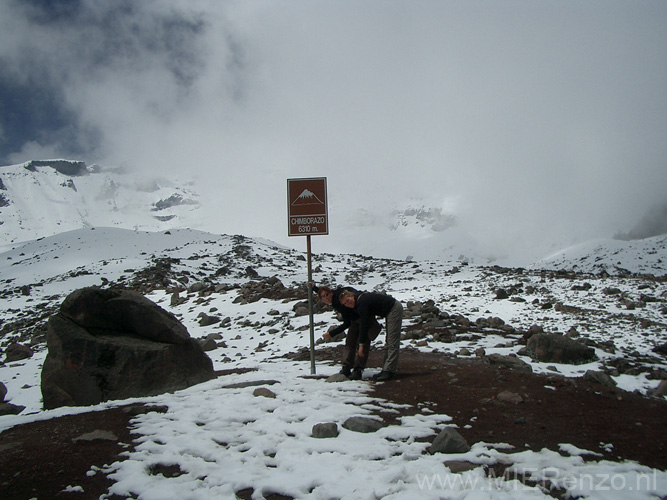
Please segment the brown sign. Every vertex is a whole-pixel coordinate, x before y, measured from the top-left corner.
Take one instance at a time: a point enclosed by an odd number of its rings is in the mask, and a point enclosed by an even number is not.
[[[328,235],[328,223],[327,200],[326,177],[321,178],[287,179],[288,201],[288,236],[321,235]]]

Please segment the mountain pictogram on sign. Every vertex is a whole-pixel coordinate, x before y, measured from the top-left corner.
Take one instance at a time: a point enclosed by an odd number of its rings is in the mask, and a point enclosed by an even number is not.
[[[304,189],[302,193],[290,204],[293,206],[320,205],[324,205],[324,202],[319,199],[314,193],[307,189]]]

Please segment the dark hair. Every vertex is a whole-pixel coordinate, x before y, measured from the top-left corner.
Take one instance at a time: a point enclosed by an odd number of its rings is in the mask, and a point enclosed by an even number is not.
[[[317,294],[319,299],[321,300],[323,296],[323,295],[327,294],[332,293],[332,289],[330,287],[326,286],[323,286],[319,288]]]

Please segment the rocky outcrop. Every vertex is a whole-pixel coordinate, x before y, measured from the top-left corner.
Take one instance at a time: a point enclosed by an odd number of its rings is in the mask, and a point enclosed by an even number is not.
[[[37,167],[51,167],[63,175],[72,176],[76,176],[85,175],[89,173],[87,168],[85,162],[81,161],[61,160],[33,160],[28,162],[24,166],[25,169],[35,172]]]
[[[162,199],[154,203],[151,209],[153,211],[159,211],[174,207],[174,206],[187,205],[197,205],[198,203],[193,200],[182,198],[184,197],[177,193],[172,195],[165,199]]]
[[[8,206],[10,203],[6,196],[2,193],[0,193],[0,207]],[[4,191],[7,189],[6,188],[1,178],[0,179],[0,191]]]
[[[526,348],[526,352],[533,360],[544,362],[550,362],[570,364],[582,364],[594,361],[598,359],[594,349],[564,335],[554,334],[539,333],[531,336],[528,340]]]
[[[266,298],[274,300],[291,300],[308,297],[305,289],[287,288],[276,276],[257,281],[250,281],[242,285],[238,292],[238,296],[233,303],[246,304],[252,303]],[[317,304],[318,301],[314,301],[314,306],[323,310],[321,305]],[[247,268],[245,273],[248,274]]]
[[[16,343],[12,343],[6,348],[4,352],[6,357],[4,362],[13,362],[31,358],[34,354],[31,348],[22,344]]]
[[[497,365],[513,369],[521,370],[531,372],[533,371],[532,366],[519,358],[515,355],[502,355],[497,353],[493,353],[486,356],[486,359],[490,364]]]
[[[126,290],[105,290],[92,287],[78,290],[68,296],[61,305],[59,313],[49,318],[47,337],[48,353],[43,367],[41,385],[44,408],[90,405],[113,399],[148,396],[181,389],[214,378],[212,363],[197,341],[191,338],[186,328],[171,314],[138,293]]]
[[[21,413],[25,408],[25,406],[19,405],[15,405],[10,403],[5,400],[7,393],[8,392],[6,386],[0,381],[0,416],[4,415],[17,414]]]

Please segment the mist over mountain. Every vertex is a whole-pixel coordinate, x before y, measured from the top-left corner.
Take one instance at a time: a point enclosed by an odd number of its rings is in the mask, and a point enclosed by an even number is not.
[[[22,164],[0,167],[0,233],[5,247],[75,229],[94,227],[113,227],[145,231],[163,231],[171,229],[188,228],[219,234],[236,234],[265,239],[303,251],[306,245],[301,239],[284,236],[285,228],[279,227],[265,233],[260,226],[252,224],[238,225],[239,215],[256,202],[249,193],[242,204],[219,196],[206,196],[206,184],[192,179],[184,180],[173,174],[166,176],[150,176],[122,167],[87,166],[84,161],[60,160],[33,160]],[[332,235],[313,238],[313,252],[355,253],[377,257],[405,260],[438,260],[526,267],[533,266],[639,272],[665,274],[660,257],[665,251],[664,220],[664,207],[639,222],[633,231],[616,240],[593,239],[560,246],[534,238],[514,241],[509,247],[488,246],[483,235],[468,230],[465,219],[459,217],[454,206],[436,198],[412,197],[388,207],[346,209],[330,208],[329,216],[333,223]],[[636,259],[636,253],[653,255],[641,264]],[[627,253],[620,263],[618,254]]]
[[[265,238],[300,249],[305,242],[286,236],[285,179],[327,177],[330,235],[312,239],[314,252],[359,253],[402,259],[463,258],[480,262],[525,264],[594,238],[649,237],[664,233],[659,210],[644,224],[639,221],[653,209],[666,204],[667,113],[665,55],[667,48],[667,3],[659,1],[594,0],[590,2],[409,2],[317,3],[304,10],[299,3],[162,0],[158,2],[69,2],[27,1],[1,2],[0,89],[0,165],[20,164],[34,158],[84,159],[88,165],[128,166],[128,176],[145,179],[123,184],[99,221],[90,196],[68,218],[57,218],[65,205],[54,206],[57,228],[46,220],[21,226],[19,239],[83,222],[155,229],[170,226]],[[160,193],[142,193],[137,186],[161,177],[192,193],[176,192],[162,181]],[[73,176],[72,181],[80,194],[88,190]],[[129,205],[143,208],[130,215]]]
[[[616,235],[616,239],[629,240],[640,239],[667,234],[667,202],[655,206],[647,212],[641,220],[627,233],[620,233]]]

